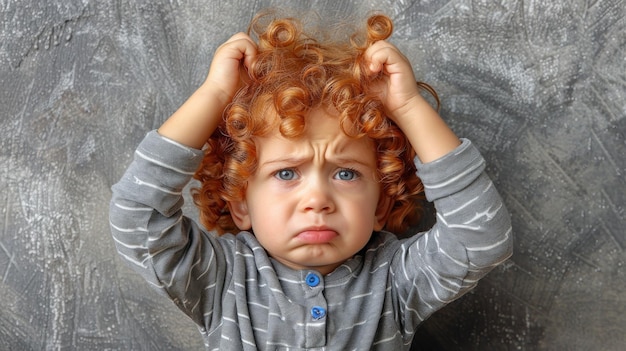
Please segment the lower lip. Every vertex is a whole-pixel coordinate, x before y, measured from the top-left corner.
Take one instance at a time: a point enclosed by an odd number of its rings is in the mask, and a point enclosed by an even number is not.
[[[308,244],[320,244],[327,243],[334,239],[338,235],[335,231],[329,230],[314,230],[310,231],[304,231],[297,235],[297,238],[301,241]]]

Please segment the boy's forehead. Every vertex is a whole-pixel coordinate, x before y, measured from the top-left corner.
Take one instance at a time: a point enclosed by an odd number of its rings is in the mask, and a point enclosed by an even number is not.
[[[306,126],[302,134],[296,137],[286,137],[280,133],[277,127],[272,129],[268,134],[255,138],[258,160],[263,163],[269,160],[280,159],[304,159],[312,157],[322,157],[326,159],[342,159],[353,158],[374,166],[376,162],[376,154],[373,141],[367,137],[356,138],[347,135],[341,126],[337,115],[328,114],[322,110],[313,110],[306,118]]]

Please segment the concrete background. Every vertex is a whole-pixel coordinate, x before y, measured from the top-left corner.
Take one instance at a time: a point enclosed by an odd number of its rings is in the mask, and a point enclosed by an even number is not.
[[[243,30],[256,10],[273,5],[315,10],[322,16],[339,20],[379,8],[394,18],[397,27],[392,40],[411,58],[418,76],[438,89],[443,102],[442,115],[459,135],[473,139],[489,161],[489,170],[513,216],[516,238],[514,258],[483,280],[477,289],[433,316],[420,329],[414,344],[428,350],[617,350],[626,343],[626,180],[626,25],[624,0],[525,0],[324,1],[76,0],[0,0],[0,209],[0,350],[200,350],[202,341],[194,326],[169,302],[156,295],[116,257],[108,227],[109,188],[120,177],[143,134],[161,124],[204,79],[214,49],[234,32]]]

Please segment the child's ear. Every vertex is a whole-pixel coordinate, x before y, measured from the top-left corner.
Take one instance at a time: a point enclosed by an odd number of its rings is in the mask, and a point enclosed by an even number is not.
[[[393,205],[391,198],[385,194],[381,194],[377,207],[375,214],[374,230],[379,231],[383,229],[386,223],[388,217],[392,209]]]
[[[228,206],[230,211],[231,216],[236,226],[241,230],[247,230],[251,229],[251,221],[246,201],[234,201],[232,202],[228,202]]]

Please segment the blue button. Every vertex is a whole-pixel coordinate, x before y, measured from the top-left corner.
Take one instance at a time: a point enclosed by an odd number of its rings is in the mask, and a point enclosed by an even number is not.
[[[318,320],[324,318],[326,314],[326,310],[322,307],[318,306],[314,306],[311,310],[311,317],[312,315],[313,319]]]
[[[319,276],[313,273],[308,273],[305,279],[306,284],[311,287],[315,287],[319,285],[320,281],[320,280]]]

